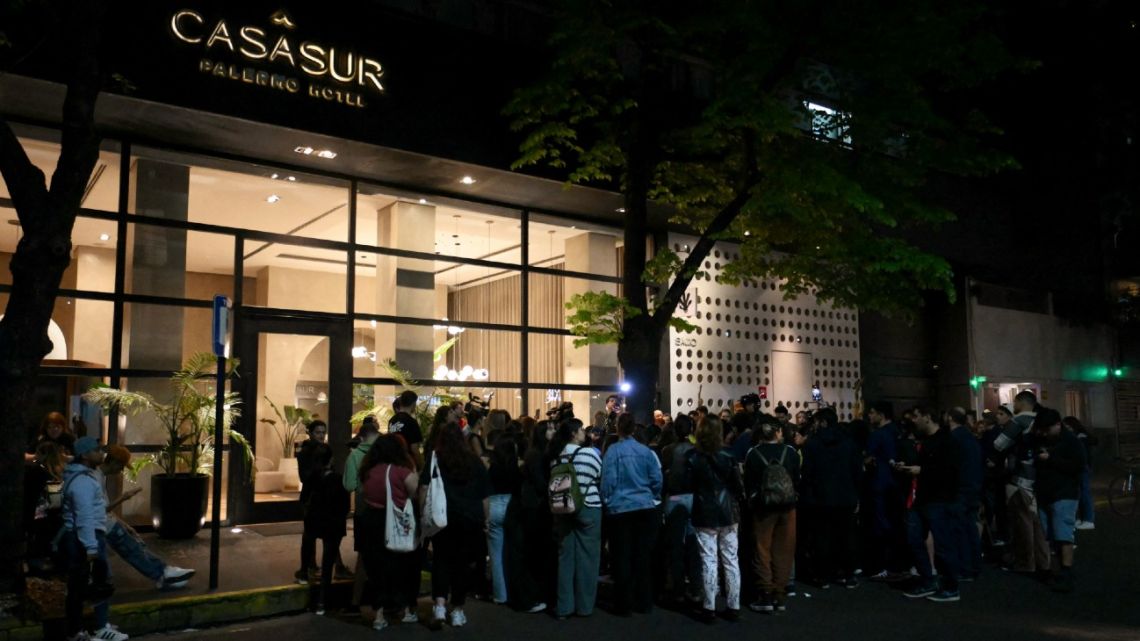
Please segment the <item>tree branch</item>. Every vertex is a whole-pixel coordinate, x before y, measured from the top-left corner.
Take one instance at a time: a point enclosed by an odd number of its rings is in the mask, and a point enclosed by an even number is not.
[[[6,120],[0,116],[0,173],[5,181],[19,219],[22,225],[26,225],[25,216],[39,209],[47,195],[47,191],[44,173],[30,161],[24,148]]]
[[[87,181],[98,157],[100,138],[95,130],[95,104],[102,85],[102,77],[99,64],[100,36],[103,30],[106,5],[104,0],[72,0],[69,4],[64,29],[79,52],[67,89],[63,106],[61,144],[61,153],[51,184],[51,197],[67,201],[61,204],[69,208],[79,208]]]
[[[654,322],[660,324],[667,322],[697,272],[717,241],[714,236],[725,230],[739,214],[750,198],[752,189],[758,181],[749,181],[748,185],[741,189],[737,196],[717,214],[696,243],[653,314]]]

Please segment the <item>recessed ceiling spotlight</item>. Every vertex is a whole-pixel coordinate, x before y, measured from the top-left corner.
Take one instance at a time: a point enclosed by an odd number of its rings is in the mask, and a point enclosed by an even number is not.
[[[266,202],[270,203],[271,204],[276,203],[280,201],[280,197],[276,194],[271,194],[266,198]]]
[[[275,173],[274,173],[272,174],[271,174],[270,178],[275,180],[279,178],[279,174]]]
[[[461,178],[460,181],[462,184],[469,185],[476,184],[477,180],[471,176],[467,175]]]
[[[422,198],[420,198],[418,202],[419,202],[419,204],[423,205],[427,204],[428,201],[426,199]]]
[[[287,175],[286,180],[291,182],[295,182],[296,180],[295,176],[288,176]]]
[[[337,157],[337,153],[333,151],[329,150],[319,150],[316,155],[319,157],[326,159],[333,159]]]
[[[107,241],[110,239],[110,235],[106,233],[103,233],[99,235],[99,240],[102,241]]]
[[[313,154],[315,150],[311,147],[305,146],[299,146],[294,149],[295,153],[297,153],[305,155],[309,155]]]
[[[620,207],[616,209],[617,214],[618,213],[625,213],[626,211],[627,210],[623,207]]]

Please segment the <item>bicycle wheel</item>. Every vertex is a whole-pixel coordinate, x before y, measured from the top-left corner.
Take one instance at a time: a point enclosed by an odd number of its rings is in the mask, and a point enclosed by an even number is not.
[[[1111,510],[1115,513],[1122,516],[1131,516],[1136,512],[1137,504],[1140,499],[1140,494],[1133,476],[1129,474],[1115,479],[1109,485],[1108,497]]]

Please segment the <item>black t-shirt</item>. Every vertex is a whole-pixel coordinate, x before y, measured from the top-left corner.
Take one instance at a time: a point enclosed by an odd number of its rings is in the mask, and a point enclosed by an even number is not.
[[[477,457],[471,457],[468,462],[469,468],[463,478],[458,478],[441,467],[440,472],[444,483],[449,523],[454,519],[461,520],[474,525],[482,525],[485,519],[483,501],[491,495],[491,485],[487,469]],[[425,470],[431,470],[431,459],[436,455],[432,451],[425,466]],[[426,473],[424,483],[429,483]]]
[[[409,446],[422,443],[423,439],[421,429],[416,419],[406,412],[399,412],[392,417],[389,422],[389,434],[400,434],[405,440]]]

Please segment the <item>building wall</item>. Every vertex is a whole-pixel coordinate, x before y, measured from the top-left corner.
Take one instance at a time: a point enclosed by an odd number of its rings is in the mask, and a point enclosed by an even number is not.
[[[765,387],[767,398],[762,409],[770,412],[781,402],[792,412],[819,407],[811,398],[812,383],[819,382],[824,403],[835,404],[841,419],[850,420],[856,407],[856,385],[860,378],[858,312],[825,304],[808,295],[786,301],[779,282],[770,280],[733,286],[715,282],[723,266],[736,256],[736,245],[719,242],[705,263],[702,276],[694,280],[687,291],[689,306],[676,314],[699,328],[699,332],[684,333],[671,329],[668,336],[669,372],[669,412],[688,411],[703,403],[715,412],[744,395]],[[695,238],[672,233],[667,242],[683,257]]]
[[[1076,325],[1054,315],[1025,312],[983,305],[970,297],[975,375],[985,376],[989,385],[1008,383],[1034,383],[1040,385],[1040,402],[1067,414],[1065,395],[1067,390],[1078,390],[1087,393],[1088,413],[1086,420],[1095,427],[1108,428],[1116,426],[1115,400],[1110,373],[1115,361],[1115,337],[1113,329],[1103,324]]]

